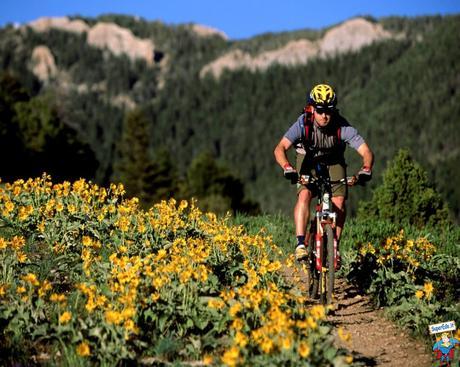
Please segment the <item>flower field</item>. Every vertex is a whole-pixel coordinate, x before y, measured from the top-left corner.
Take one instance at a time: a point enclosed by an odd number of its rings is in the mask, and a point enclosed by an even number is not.
[[[453,320],[460,323],[460,291],[458,286],[460,277],[459,237],[460,232],[457,227],[451,228],[429,228],[422,230],[415,230],[409,227],[402,229],[396,224],[380,222],[360,223],[352,223],[353,230],[347,233],[344,243],[347,248],[343,270],[344,275],[370,295],[377,306],[385,307],[387,315],[407,330],[431,343],[431,338],[428,331],[428,325]]]
[[[228,219],[220,219],[211,213],[203,213],[191,202],[163,201],[145,212],[139,209],[137,199],[124,199],[121,184],[103,188],[84,180],[55,184],[45,175],[40,178],[2,184],[0,194],[0,353],[7,363],[66,365],[118,365],[139,364],[160,366],[175,365],[238,365],[341,366],[351,359],[332,345],[331,328],[325,321],[326,310],[321,306],[306,307],[306,300],[298,288],[284,279],[283,273],[292,263],[280,263],[280,250],[264,232],[250,236],[241,226],[229,225]]]

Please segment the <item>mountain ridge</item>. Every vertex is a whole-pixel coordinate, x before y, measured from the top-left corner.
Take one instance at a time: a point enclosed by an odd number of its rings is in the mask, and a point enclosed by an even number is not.
[[[390,38],[400,38],[404,36],[400,34],[396,35],[384,30],[381,24],[371,22],[363,18],[357,17],[344,22],[327,30],[324,36],[315,41],[304,39],[290,41],[285,45],[274,50],[266,51],[254,56],[239,49],[232,50],[221,56],[217,59],[204,66],[200,72],[200,76],[203,77],[209,74],[218,79],[224,70],[234,70],[244,68],[254,71],[259,70],[265,70],[273,64],[278,64],[288,66],[293,66],[307,63],[311,59],[316,57],[324,58],[347,52],[353,52],[374,42]]]
[[[366,22],[378,24],[392,36],[368,44],[358,49],[320,57],[309,57],[308,62],[286,65],[275,63],[264,69],[237,68],[223,71],[219,78],[199,77],[203,68],[228,52],[237,50],[251,61],[262,55],[274,55],[285,48],[293,56],[302,43],[317,45],[333,27],[317,31],[305,30],[260,35],[246,40],[227,40],[220,35],[201,36],[190,30],[190,24],[169,27],[159,22],[147,22],[133,17],[112,15],[95,18],[74,17],[92,28],[99,23],[112,23],[129,31],[140,40],[151,40],[154,45],[154,62],[150,65],[142,58],[131,59],[124,53],[115,54],[104,47],[95,47],[88,44],[87,33],[52,29],[38,33],[30,27],[21,28],[7,27],[0,29],[0,62],[2,73],[13,75],[29,93],[31,107],[51,103],[61,121],[72,128],[80,141],[89,145],[99,164],[93,180],[102,184],[109,182],[114,173],[117,156],[116,147],[122,130],[124,116],[129,109],[140,108],[150,122],[150,152],[153,157],[159,148],[165,147],[176,160],[178,172],[184,174],[191,160],[201,152],[208,151],[218,160],[227,164],[245,183],[253,199],[257,200],[265,211],[290,211],[291,196],[273,159],[273,147],[286,129],[301,114],[307,90],[316,83],[328,81],[339,93],[339,107],[350,122],[359,129],[375,150],[377,158],[375,180],[377,184],[384,165],[400,147],[410,147],[448,199],[454,212],[460,214],[460,190],[454,183],[459,179],[456,168],[460,162],[456,142],[460,137],[453,123],[460,114],[458,104],[459,79],[459,16],[404,18],[383,18],[376,22],[368,18]],[[35,47],[47,47],[50,52],[42,51],[42,57],[49,60],[44,63],[44,77],[38,78],[32,70],[40,62],[31,62]],[[6,114],[3,127],[14,126],[15,112],[25,106],[11,106],[12,116]],[[370,190],[357,193],[357,198],[368,198]],[[350,171],[358,162],[350,157]]]

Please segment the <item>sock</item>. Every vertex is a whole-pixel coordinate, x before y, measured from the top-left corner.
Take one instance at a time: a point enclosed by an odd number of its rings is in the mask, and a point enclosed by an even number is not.
[[[304,247],[305,245],[305,235],[300,235],[298,236],[297,237],[297,246],[303,245]]]

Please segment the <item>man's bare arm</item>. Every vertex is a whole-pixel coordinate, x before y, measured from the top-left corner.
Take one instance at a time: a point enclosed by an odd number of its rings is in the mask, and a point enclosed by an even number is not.
[[[364,143],[362,144],[361,144],[357,150],[357,151],[363,159],[363,167],[367,167],[372,170],[374,159],[374,155],[373,153],[367,144],[368,143]]]
[[[290,164],[286,153],[290,148],[292,145],[291,141],[290,141],[285,137],[283,137],[275,148],[274,152],[275,158],[280,167],[283,168],[288,164]]]

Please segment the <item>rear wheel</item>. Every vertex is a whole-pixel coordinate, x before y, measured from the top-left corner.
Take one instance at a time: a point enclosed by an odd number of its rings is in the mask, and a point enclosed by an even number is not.
[[[332,302],[334,286],[335,278],[335,268],[334,264],[335,260],[334,241],[334,232],[331,225],[327,224],[324,228],[324,234],[327,245],[327,270],[325,274],[326,276],[325,283],[327,291],[327,299],[326,297],[327,304],[331,304]]]

